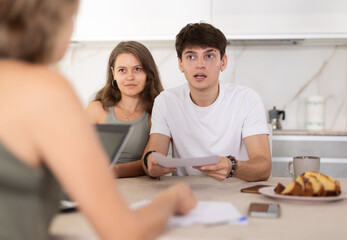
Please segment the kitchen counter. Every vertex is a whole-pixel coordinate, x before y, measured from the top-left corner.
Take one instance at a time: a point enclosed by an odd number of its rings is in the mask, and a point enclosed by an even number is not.
[[[345,131],[316,131],[298,130],[273,130],[273,135],[300,135],[319,136],[347,136],[347,132]]]
[[[327,132],[329,131],[314,132],[298,130],[274,130],[272,138],[272,176],[279,177],[288,176],[286,168],[288,162],[291,161],[294,156],[319,156],[321,159],[320,171],[333,177],[347,177],[347,132]]]

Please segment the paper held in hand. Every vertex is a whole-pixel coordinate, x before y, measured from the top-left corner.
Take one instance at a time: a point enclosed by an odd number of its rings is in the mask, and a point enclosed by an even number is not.
[[[195,158],[169,158],[162,155],[154,152],[153,154],[154,158],[157,163],[158,164],[164,167],[170,168],[179,167],[200,166],[216,164],[218,163],[218,156],[199,157]]]

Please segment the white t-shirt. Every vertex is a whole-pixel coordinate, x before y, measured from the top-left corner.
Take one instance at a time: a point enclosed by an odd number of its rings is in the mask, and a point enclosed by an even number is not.
[[[193,103],[190,97],[190,92],[188,84],[164,91],[156,98],[152,112],[152,124],[150,134],[159,133],[172,138],[173,148],[173,157],[184,158],[200,157],[213,155],[224,156],[230,155],[235,156],[237,160],[244,161],[249,159],[243,140],[246,137],[259,134],[268,134],[268,130],[264,107],[261,98],[254,90],[245,87],[219,82],[219,95],[215,102],[209,106],[205,107],[200,107]],[[177,175],[204,175],[203,173],[191,167],[178,168]]]

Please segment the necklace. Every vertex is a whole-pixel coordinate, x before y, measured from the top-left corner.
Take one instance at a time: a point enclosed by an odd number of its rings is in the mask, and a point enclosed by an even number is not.
[[[120,109],[122,114],[124,117],[125,121],[130,121],[130,119],[134,114],[138,112],[137,109],[130,114],[126,111],[125,110],[122,106],[119,106],[119,110]]]
[[[125,116],[125,120],[127,121],[131,121],[129,120],[131,116],[135,113],[137,112],[135,111],[129,115],[125,114],[124,114]],[[124,113],[124,111],[122,112]]]

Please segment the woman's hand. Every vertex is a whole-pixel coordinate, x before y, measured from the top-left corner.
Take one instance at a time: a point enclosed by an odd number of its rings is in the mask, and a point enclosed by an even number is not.
[[[197,200],[191,189],[187,184],[183,183],[179,183],[169,188],[169,190],[174,191],[177,197],[177,202],[176,207],[175,214],[180,215],[184,215],[188,214],[191,210],[195,208],[197,204]]]

